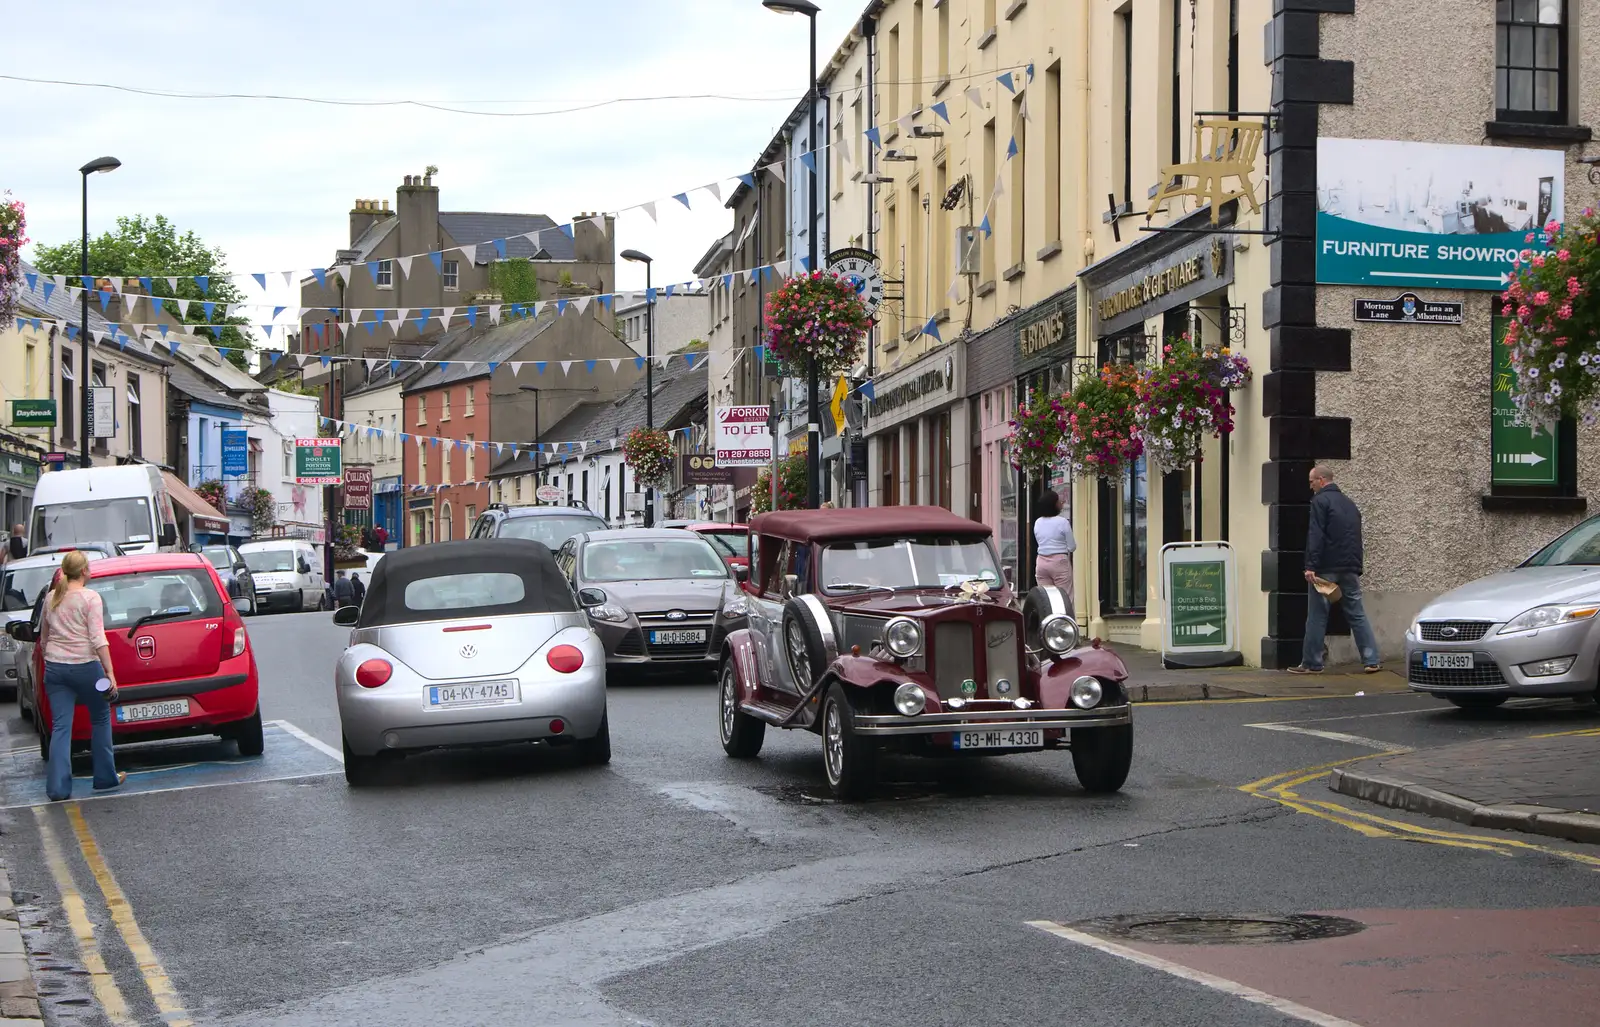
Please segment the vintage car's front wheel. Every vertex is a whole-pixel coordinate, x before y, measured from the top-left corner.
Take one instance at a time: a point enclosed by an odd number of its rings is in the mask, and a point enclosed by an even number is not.
[[[1131,723],[1109,727],[1075,729],[1071,733],[1071,751],[1075,772],[1084,789],[1093,793],[1108,793],[1120,790],[1130,772],[1133,747],[1133,728]]]
[[[759,719],[742,712],[739,708],[737,681],[731,659],[723,663],[719,692],[719,733],[723,748],[730,757],[741,759],[752,759],[760,753],[764,739],[765,723]]]
[[[870,739],[857,734],[854,728],[854,710],[843,686],[836,681],[828,690],[821,714],[821,731],[824,749],[825,772],[830,789],[837,798],[848,801],[868,797],[876,783],[879,749]]]

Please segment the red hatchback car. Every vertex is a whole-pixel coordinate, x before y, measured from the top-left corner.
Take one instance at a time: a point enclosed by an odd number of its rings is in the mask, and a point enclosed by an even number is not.
[[[242,756],[260,755],[264,749],[257,668],[245,625],[211,564],[193,553],[159,553],[93,561],[88,585],[102,596],[105,630],[120,694],[112,709],[113,741],[128,742],[211,734],[235,740]],[[35,720],[42,756],[48,756],[51,713],[48,696],[41,687]],[[46,590],[28,622],[10,625],[15,638],[21,631],[36,640]],[[80,707],[73,722],[73,747],[90,739],[88,713]],[[43,647],[34,645],[34,680],[44,681]]]

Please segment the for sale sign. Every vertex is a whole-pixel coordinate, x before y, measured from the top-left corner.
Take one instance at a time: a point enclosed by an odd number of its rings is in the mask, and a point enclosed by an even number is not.
[[[301,485],[339,485],[342,481],[342,440],[338,438],[295,438],[295,483]]]
[[[716,467],[766,466],[772,459],[772,438],[768,423],[769,407],[765,405],[716,407],[713,442]]]

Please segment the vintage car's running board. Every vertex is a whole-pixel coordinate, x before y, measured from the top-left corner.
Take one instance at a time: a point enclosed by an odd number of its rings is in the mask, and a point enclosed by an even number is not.
[[[856,715],[851,723],[855,732],[864,735],[911,735],[947,733],[968,730],[983,730],[987,731],[1029,729],[1055,730],[1120,726],[1132,723],[1131,706],[1125,705],[1082,712],[1062,710],[1039,710],[1030,715],[1016,711],[973,712],[926,714],[909,717],[894,715]]]
[[[781,725],[790,720],[794,712],[794,707],[785,708],[768,702],[745,702],[740,704],[740,711],[768,723]]]

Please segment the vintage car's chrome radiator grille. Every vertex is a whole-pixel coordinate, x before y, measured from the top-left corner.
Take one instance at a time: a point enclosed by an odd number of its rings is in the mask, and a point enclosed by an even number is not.
[[[1021,629],[1020,625],[1008,620],[1000,621],[990,620],[986,628],[986,662],[990,698],[1014,698],[1021,695],[1020,644],[1019,637]],[[1003,678],[1011,682],[1012,690],[1008,695],[1000,696],[993,693],[992,684]]]
[[[962,683],[968,679],[976,679],[976,666],[973,625],[967,621],[939,623],[935,626],[933,636],[933,658],[935,682],[941,699],[963,698]]]

